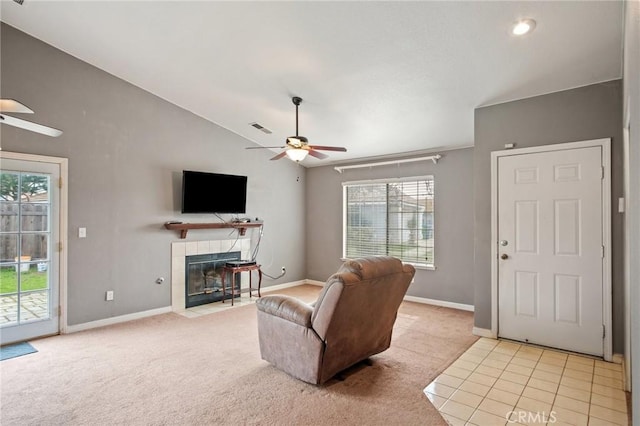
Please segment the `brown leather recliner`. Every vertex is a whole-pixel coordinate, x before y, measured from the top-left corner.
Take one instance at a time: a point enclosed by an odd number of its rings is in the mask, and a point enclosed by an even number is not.
[[[322,384],[341,371],[371,356],[389,348],[394,324],[399,306],[415,273],[414,267],[392,257],[369,257],[345,262],[337,272],[328,279],[314,306],[305,303],[293,297],[282,295],[264,296],[256,302],[257,306],[259,340],[262,359],[293,376],[308,383]]]

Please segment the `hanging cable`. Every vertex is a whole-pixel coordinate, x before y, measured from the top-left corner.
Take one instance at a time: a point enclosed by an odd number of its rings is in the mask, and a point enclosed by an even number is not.
[[[264,229],[264,224],[261,224],[260,228],[259,226],[258,240],[252,254],[251,260],[255,262],[259,251],[261,241],[263,234]],[[273,276],[263,271],[262,272],[263,275],[271,279],[276,280],[283,277],[286,273],[286,271],[284,267],[283,268],[281,274],[277,276]]]

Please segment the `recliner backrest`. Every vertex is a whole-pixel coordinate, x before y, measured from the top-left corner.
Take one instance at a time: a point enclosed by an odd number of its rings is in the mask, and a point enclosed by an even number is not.
[[[328,280],[315,305],[311,320],[313,329],[326,344],[325,351],[330,357],[362,359],[389,346],[391,332],[399,306],[413,277],[415,270],[412,265],[403,265],[400,260],[390,257],[377,257],[348,261],[332,276]]]

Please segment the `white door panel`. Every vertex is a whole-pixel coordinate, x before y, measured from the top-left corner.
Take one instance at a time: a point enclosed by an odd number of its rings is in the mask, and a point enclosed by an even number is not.
[[[602,151],[600,146],[547,152],[505,156],[498,158],[498,239],[507,243],[499,246],[498,285],[499,319],[498,336],[516,340],[601,356],[603,352],[602,328],[603,324],[603,264],[601,250],[603,244],[602,189]]]
[[[0,166],[2,185],[0,192],[0,216],[3,225],[0,231],[0,272],[2,276],[0,283],[0,343],[4,344],[59,333],[59,279],[60,257],[57,248],[60,237],[60,189],[58,184],[61,174],[59,164],[2,158]]]

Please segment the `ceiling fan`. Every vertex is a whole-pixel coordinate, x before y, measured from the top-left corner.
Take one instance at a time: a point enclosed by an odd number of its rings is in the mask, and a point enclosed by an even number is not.
[[[35,112],[16,100],[10,99],[0,99],[0,123],[20,128],[53,137],[57,137],[64,133],[60,130],[42,125],[36,123],[6,115],[3,113],[23,113],[32,114]]]
[[[298,108],[302,101],[302,98],[296,96],[291,99],[296,108],[296,135],[288,137],[284,146],[277,146],[265,147],[261,146],[255,147],[248,147],[245,149],[272,149],[274,148],[287,149],[270,160],[278,160],[286,156],[294,161],[299,162],[305,159],[308,154],[319,159],[324,159],[329,157],[325,154],[318,151],[334,151],[345,152],[348,150],[343,147],[309,145],[307,138],[298,134]]]

